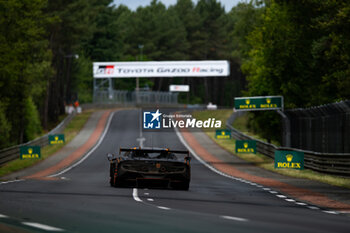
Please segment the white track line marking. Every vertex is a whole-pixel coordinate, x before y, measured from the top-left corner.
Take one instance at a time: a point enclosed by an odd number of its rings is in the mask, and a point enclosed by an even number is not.
[[[77,162],[63,170],[55,174],[48,176],[49,177],[55,177],[63,174],[75,167],[82,163],[84,161],[97,149],[104,139],[104,138],[107,133],[112,119],[115,113],[114,111],[112,114],[110,114],[109,118],[105,127],[103,133],[100,138],[96,145],[86,154]]]
[[[157,206],[157,208],[165,210],[170,210],[170,208],[161,206]]]
[[[282,195],[276,195],[277,197],[282,198],[288,198],[286,196]]]
[[[65,231],[62,229],[58,228],[42,224],[38,223],[30,222],[22,222],[22,224],[33,227],[48,231]]]
[[[135,201],[139,202],[143,202],[138,196],[138,192],[137,188],[133,188],[133,194],[132,194]]]
[[[16,180],[12,180],[8,181],[0,182],[0,185],[5,184],[7,184],[17,182],[24,181],[24,179],[18,179]]]
[[[143,194],[148,196],[149,194],[150,193],[145,193]]]
[[[133,197],[135,201],[139,202],[143,202],[138,196],[138,192],[137,188],[133,188]],[[166,207],[162,206],[156,206],[157,208],[165,210],[170,210],[171,208]],[[153,199],[149,198],[146,200],[150,201],[154,201]]]
[[[307,208],[315,210],[321,209],[319,207],[311,206],[307,206]]]
[[[138,196],[138,192],[137,188],[133,188],[133,197],[135,201],[139,202],[143,202]],[[162,206],[156,206],[157,208],[165,210],[170,210],[171,208],[166,207]],[[153,199],[149,198],[146,200],[150,201],[154,201]]]
[[[268,191],[272,190],[269,188],[263,188],[263,190]]]
[[[0,213],[0,218],[10,218],[8,216],[1,214]]]
[[[221,216],[222,218],[230,220],[238,221],[242,221],[243,222],[248,221],[248,219],[236,217],[230,216]]]
[[[297,202],[293,199],[285,199],[286,201],[291,202]]]
[[[333,214],[338,214],[338,212],[334,211],[323,211],[324,213]]]
[[[298,205],[306,206],[308,204],[300,202],[296,202],[297,206]]]
[[[272,194],[275,194],[279,192],[276,191],[268,191]]]

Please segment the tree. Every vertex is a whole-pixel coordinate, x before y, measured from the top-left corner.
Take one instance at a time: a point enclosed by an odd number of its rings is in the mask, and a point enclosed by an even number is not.
[[[197,30],[192,42],[193,52],[195,60],[215,60],[228,59],[229,57],[228,48],[227,31],[228,20],[223,7],[220,2],[213,0],[200,0],[196,6],[195,10],[200,18],[199,30]],[[208,79],[203,79],[204,85],[204,100],[206,103],[210,102],[219,103],[223,102],[224,96],[222,91],[225,85],[224,84],[225,80],[221,78],[212,78]]]
[[[251,48],[248,59],[242,66],[249,82],[247,95],[283,95],[286,108],[308,107],[333,102],[340,99],[349,98],[348,90],[350,83],[349,78],[350,70],[348,65],[350,56],[347,54],[350,48],[349,31],[349,17],[350,9],[346,1],[322,1],[318,0],[290,1],[275,0],[270,2],[263,15],[263,23],[254,30],[248,37]],[[272,119],[268,112],[263,115],[254,114],[254,119],[258,124],[262,132],[268,133],[272,126],[263,124],[269,121],[276,123],[278,118]]]
[[[96,29],[96,24],[95,20],[99,13],[103,12],[107,6],[111,3],[111,0],[76,0],[72,1],[68,0],[56,0],[54,1],[50,1],[47,10],[48,14],[56,17],[58,19],[49,27],[50,37],[50,48],[53,54],[52,65],[55,71],[54,75],[50,78],[49,86],[46,98],[46,104],[48,120],[53,121],[57,121],[59,115],[64,114],[65,110],[64,106],[74,101],[75,91],[71,89],[73,82],[71,72],[75,62],[75,55],[84,50],[84,46],[91,40]]]
[[[126,19],[130,19],[131,11],[126,7],[121,5],[116,9],[112,6],[108,6],[102,9],[98,15],[96,19],[96,30],[94,31],[92,39],[86,44],[84,49],[93,61],[110,61],[121,60],[124,55],[125,37],[127,33],[126,29],[127,29],[128,20],[124,21]]]
[[[255,4],[253,2],[247,3],[242,2],[237,4],[237,6],[233,7],[228,14],[229,20],[229,36],[231,56],[237,63],[241,65],[244,60],[248,59],[249,55],[249,51],[252,49],[252,45],[248,41],[248,37],[253,31],[257,27],[261,25],[262,21],[262,15],[265,9],[265,8]]]
[[[132,20],[128,23],[129,29],[127,32],[128,36],[124,39],[128,46],[125,52],[127,54],[133,55],[134,59],[132,60],[140,60],[139,56],[140,52],[139,45],[143,45],[143,60],[153,60],[157,61],[166,60],[183,60],[187,58],[188,45],[186,37],[186,29],[173,8],[167,10],[165,6],[160,2],[156,0],[153,0],[149,6],[143,7],[139,7],[133,15]],[[163,90],[168,88],[170,79],[154,79],[153,81],[155,85],[152,87],[156,90]]]
[[[319,31],[319,36],[313,42],[311,48],[311,53],[313,56],[314,64],[313,62],[314,69],[318,74],[319,78],[318,82],[319,86],[318,91],[314,93],[315,99],[313,102],[320,104],[338,101],[344,99],[350,99],[350,66],[350,57],[349,53],[350,49],[350,7],[347,1],[336,1],[327,0],[323,1],[320,1],[319,12],[317,16],[313,20],[316,30]]]
[[[16,143],[21,143],[32,138],[25,133],[25,129],[34,123],[38,121],[37,107],[27,102],[34,97],[35,102],[39,102],[42,95],[45,90],[46,73],[50,72],[49,62],[50,56],[48,49],[48,44],[45,38],[45,27],[50,19],[42,12],[48,2],[44,0],[13,0],[8,2],[0,1],[0,54],[1,52],[0,61],[2,65],[0,68],[0,94],[3,112],[2,121],[9,123],[8,127],[2,128],[5,133],[10,129],[9,141],[0,146]],[[25,113],[30,110],[33,113],[31,117],[25,116]]]

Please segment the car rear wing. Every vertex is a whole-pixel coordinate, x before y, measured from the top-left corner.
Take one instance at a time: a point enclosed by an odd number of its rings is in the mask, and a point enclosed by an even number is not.
[[[122,152],[130,152],[135,151],[135,152],[152,153],[168,153],[181,154],[185,154],[188,155],[184,158],[189,159],[190,159],[190,155],[189,151],[185,150],[179,150],[161,149],[152,149],[146,148],[148,149],[143,149],[135,147],[136,148],[120,148],[119,153],[120,154]]]

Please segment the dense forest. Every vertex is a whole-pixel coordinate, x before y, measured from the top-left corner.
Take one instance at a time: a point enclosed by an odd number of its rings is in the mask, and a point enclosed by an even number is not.
[[[196,4],[189,0],[178,0],[176,4],[167,8],[159,1],[153,0],[150,5],[133,11],[124,6],[115,7],[112,0],[0,0],[0,148],[28,141],[57,121],[59,116],[64,114],[64,106],[77,99],[81,102],[92,102],[92,61],[179,60],[229,60],[231,65],[231,76],[224,78],[141,79],[141,87],[146,84],[154,90],[167,91],[169,83],[183,83],[191,85],[190,103],[206,103],[210,101],[219,105],[232,107],[234,96],[277,95],[284,95],[286,108],[307,107],[350,98],[350,6],[346,0],[304,0],[300,1],[284,0],[263,0],[240,3],[229,12],[225,12],[224,7],[216,0],[199,0]],[[272,112],[255,114],[251,127],[268,135],[277,135],[270,132],[271,124],[279,124],[278,119]],[[115,79],[115,88],[133,90],[136,82],[131,79]],[[141,57],[139,45],[144,45]]]

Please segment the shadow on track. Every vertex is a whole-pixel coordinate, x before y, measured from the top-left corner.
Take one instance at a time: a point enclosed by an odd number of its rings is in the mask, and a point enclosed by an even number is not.
[[[0,192],[0,193],[29,194],[43,195],[47,196],[50,195],[69,196],[80,197],[78,196],[85,197],[102,197],[123,198],[131,198],[133,195],[117,194],[106,194],[84,193],[62,192],[49,192],[31,191],[9,190],[4,190]],[[175,201],[195,203],[202,203],[231,204],[235,204],[251,206],[263,206],[267,207],[276,206],[281,206],[280,204],[276,205],[269,204],[257,203],[237,201],[230,201],[202,199],[194,198],[190,198],[158,197],[157,195],[156,199],[166,201]],[[157,188],[155,189],[160,190],[179,193],[188,193],[188,191],[163,189]],[[132,193],[132,189],[124,187],[119,188],[113,188],[117,190],[120,189],[125,190],[130,189],[130,193]],[[140,194],[139,197],[142,198],[149,198],[149,196],[144,195]],[[294,206],[294,208],[303,208],[300,206]],[[292,207],[286,203],[285,207]],[[153,188],[149,189],[152,190]]]

